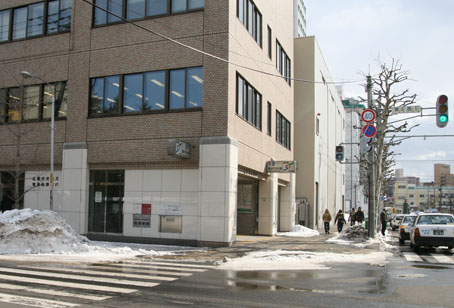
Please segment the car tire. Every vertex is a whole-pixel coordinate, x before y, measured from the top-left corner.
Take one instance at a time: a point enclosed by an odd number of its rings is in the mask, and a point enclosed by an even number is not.
[[[452,250],[454,247],[454,246],[448,246],[448,250]]]
[[[400,239],[399,240],[399,245],[402,246],[404,245],[405,241],[406,240]]]

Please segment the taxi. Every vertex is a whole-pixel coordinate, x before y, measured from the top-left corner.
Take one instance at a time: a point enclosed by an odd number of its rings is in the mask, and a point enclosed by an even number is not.
[[[406,242],[404,241],[410,239],[410,231],[415,220],[417,216],[416,214],[406,214],[402,219],[400,223],[399,232],[399,244],[402,245]]]
[[[417,252],[421,246],[433,247],[444,246],[448,246],[448,249],[454,249],[454,216],[450,214],[436,213],[421,213],[416,218],[410,230],[410,246]]]

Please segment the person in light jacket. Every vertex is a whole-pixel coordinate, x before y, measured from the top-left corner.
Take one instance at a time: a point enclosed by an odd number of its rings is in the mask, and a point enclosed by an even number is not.
[[[325,234],[329,234],[330,227],[331,215],[328,209],[326,209],[322,217],[324,223],[325,233]]]

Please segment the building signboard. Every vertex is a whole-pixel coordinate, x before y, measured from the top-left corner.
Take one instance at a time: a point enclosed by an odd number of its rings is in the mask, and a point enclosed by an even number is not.
[[[190,144],[177,139],[169,139],[168,142],[168,154],[171,155],[177,156],[183,158],[190,158]]]
[[[182,211],[182,207],[181,205],[177,205],[161,204],[160,206],[160,210],[159,214],[162,215],[183,215]]]
[[[296,171],[297,166],[296,161],[271,161],[267,162],[267,172],[270,173],[295,173]]]

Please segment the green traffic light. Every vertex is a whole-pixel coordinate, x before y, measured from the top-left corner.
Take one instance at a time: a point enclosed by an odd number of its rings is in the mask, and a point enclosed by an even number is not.
[[[448,120],[448,116],[446,115],[440,115],[439,120],[441,123],[446,123]]]

